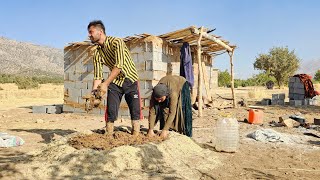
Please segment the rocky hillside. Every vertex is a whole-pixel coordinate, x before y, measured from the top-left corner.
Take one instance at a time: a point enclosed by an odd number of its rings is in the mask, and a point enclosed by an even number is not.
[[[2,37],[0,37],[0,74],[9,74],[32,75],[36,76],[41,75],[56,75],[63,76],[63,49],[57,49],[44,46],[35,45],[30,43],[20,42]]]

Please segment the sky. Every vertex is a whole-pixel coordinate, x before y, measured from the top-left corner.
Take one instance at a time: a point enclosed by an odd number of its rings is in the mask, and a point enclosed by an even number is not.
[[[13,0],[0,2],[0,36],[15,40],[53,47],[62,49],[68,42],[82,41],[87,38],[87,26],[90,21],[98,19],[102,20],[106,27],[107,35],[121,37],[144,33],[159,35],[193,25],[217,29],[213,33],[220,36],[224,39],[237,46],[234,57],[235,77],[244,79],[260,72],[252,67],[256,57],[262,53],[268,53],[272,47],[287,47],[295,52],[302,62],[320,59],[319,41],[320,23],[320,1],[316,0],[239,0],[200,0],[196,1],[182,0],[119,0],[115,1],[107,0],[102,1],[98,0],[89,1],[81,0]],[[230,68],[228,55],[224,54],[215,58],[213,66],[223,71]]]

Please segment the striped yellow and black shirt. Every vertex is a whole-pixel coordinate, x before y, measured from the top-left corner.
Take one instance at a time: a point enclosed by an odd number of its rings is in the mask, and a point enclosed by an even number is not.
[[[103,78],[103,65],[106,65],[110,70],[111,72],[114,67],[116,67],[122,70],[121,71],[118,75],[112,82],[121,87],[126,77],[127,78],[134,82],[138,80],[138,76],[136,68],[131,56],[129,50],[122,39],[120,38],[113,37],[109,36],[107,36],[103,46],[98,45],[97,49],[95,51],[93,59],[94,67],[94,79],[97,80],[102,80]]]

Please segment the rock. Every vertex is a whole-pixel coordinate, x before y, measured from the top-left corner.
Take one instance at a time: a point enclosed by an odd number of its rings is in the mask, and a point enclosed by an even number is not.
[[[284,121],[282,123],[287,127],[291,128],[300,126],[300,123],[296,121],[289,118],[289,119],[282,120]]]
[[[279,117],[279,123],[282,123],[284,120],[289,119],[290,119],[290,115],[286,115]]]

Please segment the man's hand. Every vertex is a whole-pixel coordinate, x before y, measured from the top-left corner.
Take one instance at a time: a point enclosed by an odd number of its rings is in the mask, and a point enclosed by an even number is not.
[[[147,137],[151,137],[155,136],[155,134],[153,130],[154,129],[149,129],[147,135]]]
[[[169,132],[168,130],[162,130],[161,134],[160,135],[161,138],[166,139],[168,138]]]
[[[100,89],[105,92],[107,92],[107,89],[109,85],[109,83],[107,83],[106,81],[100,84]]]

